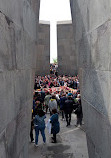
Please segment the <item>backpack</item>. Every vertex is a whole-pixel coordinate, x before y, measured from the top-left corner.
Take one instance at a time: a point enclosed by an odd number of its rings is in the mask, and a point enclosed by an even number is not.
[[[74,111],[75,114],[77,114],[81,113],[81,105],[79,105]]]

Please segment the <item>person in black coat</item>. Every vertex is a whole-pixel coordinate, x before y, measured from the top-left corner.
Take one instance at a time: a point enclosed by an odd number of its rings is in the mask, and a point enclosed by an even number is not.
[[[66,99],[65,103],[63,107],[63,111],[64,110],[67,124],[66,127],[70,125],[71,119],[71,114],[73,110],[73,101],[71,97],[72,96],[68,96],[67,101]]]
[[[77,116],[77,122],[75,126],[81,125],[80,126],[82,125],[83,114],[82,110],[81,99],[79,99],[77,105],[76,110],[75,108],[74,112]]]
[[[62,113],[62,120],[64,120],[64,108],[63,110],[66,99],[67,101],[66,95],[64,92],[60,98],[60,109]]]
[[[73,81],[73,89],[77,89],[77,82],[75,81]]]

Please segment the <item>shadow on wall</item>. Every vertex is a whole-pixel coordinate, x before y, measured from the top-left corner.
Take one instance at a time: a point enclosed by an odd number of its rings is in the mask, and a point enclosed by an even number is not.
[[[87,139],[89,155],[90,158],[110,158],[111,156],[111,124],[109,116],[110,116],[110,77],[109,68],[110,58],[109,54],[110,54],[109,50],[110,36],[109,37],[110,29],[110,25],[111,27],[110,21],[108,21],[96,29],[92,29],[92,31],[90,31],[92,26],[95,26],[91,22],[91,12],[88,8],[90,2],[82,2],[78,0],[71,0],[71,9],[72,13],[73,25],[76,50],[78,55],[78,69],[80,78],[81,90],[82,102],[84,117],[86,128]],[[96,20],[96,15],[95,18]]]

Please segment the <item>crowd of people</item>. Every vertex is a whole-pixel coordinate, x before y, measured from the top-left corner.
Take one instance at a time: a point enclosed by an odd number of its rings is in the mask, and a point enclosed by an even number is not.
[[[56,64],[50,64],[50,74],[52,75],[53,74],[58,77],[58,65]]]
[[[75,126],[81,126],[82,124],[83,115],[82,110],[81,99],[79,85],[79,77],[77,76],[59,76],[55,74],[51,73],[52,74],[43,77],[39,76],[36,76],[35,78],[35,82],[33,100],[32,117],[31,124],[30,137],[32,142],[34,141],[33,134],[33,129],[35,129],[35,146],[38,146],[38,139],[39,133],[40,131],[43,139],[43,142],[46,143],[45,129],[46,125],[45,123],[46,113],[49,113],[50,117],[49,122],[51,125],[51,134],[53,134],[52,141],[52,143],[56,143],[57,142],[56,138],[57,132],[58,134],[60,130],[59,115],[61,118],[61,120],[65,121],[66,119],[66,127],[70,126],[71,122],[71,115],[73,111],[77,116],[77,122]]]
[[[35,84],[34,88],[35,90],[39,89],[48,88],[57,87],[64,86],[69,87],[75,89],[79,89],[79,81],[78,76],[73,76],[75,77],[69,76],[64,76],[66,75],[60,76],[57,77],[56,75],[48,75],[41,77],[42,76],[37,76],[35,79]]]

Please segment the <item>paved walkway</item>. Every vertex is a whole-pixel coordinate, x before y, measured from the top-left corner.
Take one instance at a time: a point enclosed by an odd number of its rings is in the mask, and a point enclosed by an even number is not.
[[[61,115],[59,121],[60,119],[61,130],[59,134],[57,136],[57,142],[59,142],[55,144],[51,143],[51,135],[48,134],[47,129],[46,130],[47,143],[44,146],[43,144],[41,135],[39,135],[39,146],[37,147],[34,146],[34,143],[30,143],[29,148],[29,158],[88,158],[88,153],[87,149],[86,136],[84,131],[79,128],[74,126],[76,122],[76,118],[74,114],[73,113],[72,118],[71,126],[67,127],[66,128],[66,123],[65,121],[61,121]],[[49,114],[47,114],[47,118],[46,121],[48,120],[49,116]]]

